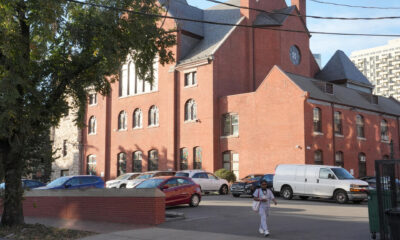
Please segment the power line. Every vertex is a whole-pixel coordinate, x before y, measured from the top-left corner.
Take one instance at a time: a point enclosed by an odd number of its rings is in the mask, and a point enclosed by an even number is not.
[[[353,20],[351,21],[358,20],[379,20],[396,19],[400,19],[400,16],[394,16],[374,17],[327,17],[311,15],[304,15],[304,17],[309,18],[319,19],[330,20]],[[273,12],[260,9],[256,8],[252,8],[243,6],[240,6],[216,0],[205,0],[207,1],[237,8],[244,9],[252,10],[265,13],[289,16],[301,17],[302,15],[293,14],[278,12]]]
[[[166,15],[153,14],[125,9],[92,3],[87,2],[83,2],[76,0],[66,0],[66,1],[75,3],[83,5],[87,5],[102,8],[108,9],[120,12],[127,12],[138,15],[155,18],[165,18],[184,21],[203,23],[208,24],[228,26],[241,27],[259,29],[269,30],[276,31],[291,32],[311,34],[333,35],[352,36],[364,36],[387,37],[400,37],[400,34],[377,34],[355,33],[350,33],[330,32],[308,31],[295,30],[287,29],[268,28],[257,26],[248,25],[242,24],[233,24],[229,23],[217,22],[202,20],[198,20],[186,18],[178,17],[174,17]]]
[[[400,9],[400,7],[383,7],[369,6],[351,5],[345,4],[341,4],[329,2],[322,1],[316,0],[309,0],[311,1],[322,4],[334,5],[338,6],[349,7],[356,8],[373,9],[378,9],[391,10]]]

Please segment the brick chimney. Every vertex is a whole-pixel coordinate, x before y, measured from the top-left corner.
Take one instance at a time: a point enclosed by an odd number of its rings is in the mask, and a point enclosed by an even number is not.
[[[291,5],[295,5],[299,11],[302,16],[303,19],[306,24],[306,19],[305,14],[306,16],[306,0],[291,0]]]

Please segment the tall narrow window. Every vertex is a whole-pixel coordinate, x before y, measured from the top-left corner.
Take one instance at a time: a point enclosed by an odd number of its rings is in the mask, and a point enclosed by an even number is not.
[[[93,116],[91,116],[89,120],[88,129],[88,134],[96,134],[96,126],[97,128],[96,124],[97,126],[96,118]]]
[[[336,111],[335,113],[334,111],[334,128],[335,134],[343,135],[341,134],[343,134],[342,129],[342,116],[341,112]]]
[[[357,115],[356,118],[356,125],[357,133],[357,137],[364,138],[365,138],[364,131],[364,120],[363,116],[359,115]]]
[[[339,151],[335,153],[335,166],[339,166],[342,167],[344,166],[343,159],[343,152]]]
[[[239,133],[239,125],[238,114],[224,114],[222,120],[222,135],[225,136],[230,136],[232,135],[237,136]]]
[[[89,105],[96,105],[97,103],[97,93],[92,93],[94,94],[90,94],[89,97]]]
[[[388,130],[388,126],[387,121],[383,119],[381,122],[380,128],[381,130],[381,140],[384,141],[389,141]]]
[[[149,157],[148,165],[148,169],[149,171],[153,171],[158,170],[158,162],[159,158],[158,157],[158,151],[156,150],[151,150],[148,155]]]
[[[314,153],[314,163],[317,165],[323,165],[323,155],[321,150],[316,150]]]
[[[186,148],[181,148],[180,153],[180,170],[187,170],[188,168],[188,149]]]
[[[196,103],[193,99],[189,99],[185,104],[185,121],[193,121],[197,119],[197,107]]]
[[[96,175],[96,156],[94,155],[89,155],[87,158],[87,167],[86,171],[87,175]]]
[[[142,152],[140,151],[135,151],[133,154],[133,167],[132,172],[142,172]]]
[[[197,84],[197,78],[196,74],[197,75],[195,71],[194,72],[186,73],[185,74],[185,80],[184,84],[185,88],[187,86],[192,86]]]
[[[202,167],[202,151],[201,147],[195,147],[193,151],[193,156],[194,154],[193,161],[194,159],[193,169],[201,169]]]
[[[141,109],[137,108],[138,109],[135,109],[133,116],[133,128],[142,128],[142,113]]]
[[[125,111],[121,111],[119,114],[118,119],[118,130],[126,130],[127,128],[127,115]]]
[[[67,140],[64,140],[63,143],[63,156],[65,157],[67,154]]]
[[[129,65],[125,64],[121,67],[120,73],[119,84],[119,96],[121,97],[126,96],[129,94],[128,83],[128,66]]]
[[[117,176],[119,176],[126,173],[126,154],[124,153],[119,153],[118,156],[118,167]]]
[[[223,152],[223,168],[224,168],[230,171],[232,170],[232,152],[230,151],[227,151]]]
[[[366,167],[366,155],[363,153],[359,153],[359,173],[358,178],[365,177],[366,175],[367,170]]]
[[[314,108],[313,111],[313,126],[314,132],[318,132],[321,133],[322,131],[322,123],[321,110],[318,108]]]
[[[150,109],[149,112],[149,126],[158,126],[159,124],[159,111],[157,107],[153,105]]]

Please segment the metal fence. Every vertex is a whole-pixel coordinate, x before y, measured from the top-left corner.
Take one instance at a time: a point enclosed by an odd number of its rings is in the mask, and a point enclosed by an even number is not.
[[[379,217],[380,231],[380,239],[385,240],[390,240],[390,233],[388,221],[387,217],[385,212],[390,209],[400,207],[400,160],[375,160],[376,182],[376,186],[377,192]]]

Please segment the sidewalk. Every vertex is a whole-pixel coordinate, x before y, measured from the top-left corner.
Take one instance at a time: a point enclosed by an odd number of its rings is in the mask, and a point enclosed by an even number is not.
[[[84,240],[130,240],[175,240],[179,239],[186,240],[208,240],[212,239],[223,240],[246,240],[264,239],[275,240],[271,237],[265,238],[261,235],[258,237],[244,236],[210,232],[190,231],[164,228],[146,225],[136,225],[102,222],[61,219],[47,218],[39,218],[25,217],[25,222],[29,224],[40,223],[48,226],[94,232],[98,234],[81,239]]]

